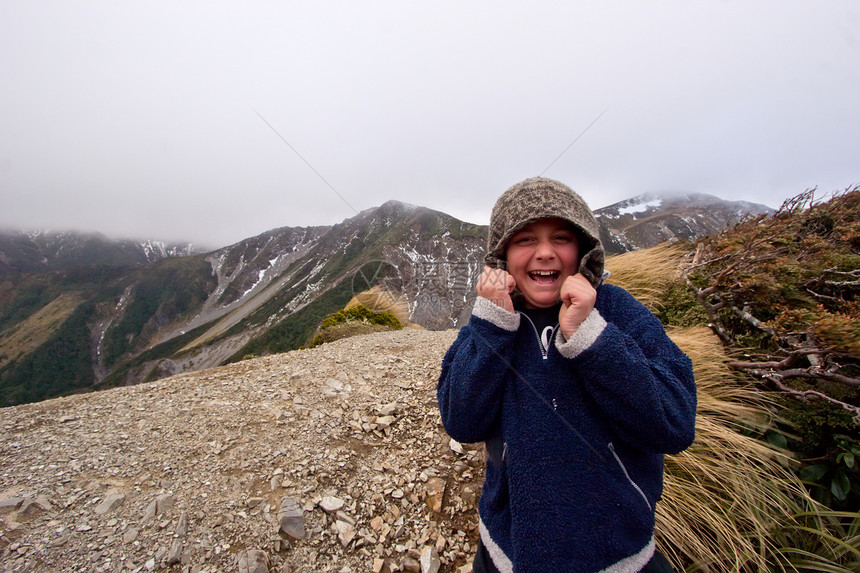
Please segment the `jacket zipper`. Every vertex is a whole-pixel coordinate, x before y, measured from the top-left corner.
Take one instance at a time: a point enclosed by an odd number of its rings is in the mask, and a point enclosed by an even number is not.
[[[632,486],[641,496],[650,510],[652,509],[651,504],[644,492],[634,480],[630,476],[625,466],[615,450],[613,443],[609,441],[608,447],[617,463],[620,467],[628,481]]]
[[[536,326],[532,320],[524,313],[520,314],[527,319],[532,328],[534,332],[542,355],[542,359],[546,360],[548,357],[548,349],[549,343],[553,340],[556,329],[558,326],[553,327],[547,341],[547,346],[544,346],[541,336]]]

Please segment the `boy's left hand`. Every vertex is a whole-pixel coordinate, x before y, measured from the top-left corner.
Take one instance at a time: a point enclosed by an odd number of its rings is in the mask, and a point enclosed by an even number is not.
[[[596,291],[591,284],[580,272],[567,278],[562,285],[560,292],[560,296],[562,303],[559,313],[559,326],[566,340],[570,339],[582,323],[588,316],[594,306],[596,298]]]

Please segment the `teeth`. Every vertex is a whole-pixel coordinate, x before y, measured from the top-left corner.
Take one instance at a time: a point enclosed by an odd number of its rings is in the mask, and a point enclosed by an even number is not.
[[[551,276],[556,274],[556,271],[532,271],[531,274],[533,274],[541,276]]]

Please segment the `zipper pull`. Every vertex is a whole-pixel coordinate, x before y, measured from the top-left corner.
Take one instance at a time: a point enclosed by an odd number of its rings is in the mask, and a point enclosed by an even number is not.
[[[552,335],[555,327],[546,326],[541,334],[541,343],[544,350],[548,352]]]

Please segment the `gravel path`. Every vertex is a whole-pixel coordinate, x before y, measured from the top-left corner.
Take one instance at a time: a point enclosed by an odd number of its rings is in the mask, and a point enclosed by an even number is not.
[[[457,333],[406,329],[345,339],[310,350],[295,351],[139,385],[0,409],[0,568],[1,572],[60,571],[315,572],[467,571],[477,536],[475,505],[483,475],[481,447],[453,444],[442,429],[434,395],[441,358]]]

